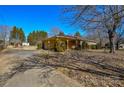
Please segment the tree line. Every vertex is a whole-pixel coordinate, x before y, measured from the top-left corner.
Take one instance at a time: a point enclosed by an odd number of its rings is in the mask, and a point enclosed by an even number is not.
[[[41,30],[37,31],[34,31],[30,33],[29,34],[27,38],[27,40],[30,44],[31,45],[36,45],[37,43],[41,43],[42,40],[48,37],[48,36],[47,32],[43,31],[39,31]]]
[[[40,30],[30,32],[28,36],[27,35],[27,39],[25,33],[25,32],[22,28],[14,26],[12,27],[4,25],[1,25],[0,28],[0,45],[1,43],[2,41],[3,43],[2,44],[6,45],[5,44],[6,42],[9,43],[19,43],[28,42],[32,45],[34,45],[41,41],[42,40],[48,37],[48,33],[46,31]]]
[[[25,42],[26,38],[25,34],[22,28],[19,28],[15,26],[11,29],[13,30],[10,32],[10,40],[11,44],[13,41],[13,43],[18,42],[23,43],[21,42]]]
[[[5,26],[0,26],[0,40],[4,41],[5,44],[6,41],[13,45],[17,43],[23,44],[21,43],[25,42],[29,42],[31,46],[32,45],[35,45],[39,43],[42,43],[40,42],[48,37],[48,33],[45,31],[41,30],[37,30],[33,31],[28,34],[27,39],[25,33],[25,32],[22,28],[14,26],[13,27]],[[61,30],[59,30],[61,29],[57,27],[53,27],[51,31],[53,35],[51,36],[57,36],[55,35],[59,36],[57,35],[61,36],[63,36],[66,34]],[[75,35],[80,36],[80,33],[78,32],[76,32]]]

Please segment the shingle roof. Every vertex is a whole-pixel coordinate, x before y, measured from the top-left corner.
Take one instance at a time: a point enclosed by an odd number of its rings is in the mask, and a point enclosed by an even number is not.
[[[77,36],[72,36],[67,35],[63,36],[54,36],[49,38],[60,37],[73,39],[86,40],[84,38]]]
[[[52,38],[56,38],[56,37],[60,38],[58,37],[63,38],[76,39],[84,41],[84,40],[90,42],[92,42],[97,43],[93,40],[89,40],[82,37],[76,36],[72,36],[67,35],[63,36],[56,36],[50,37],[44,40],[46,40]]]

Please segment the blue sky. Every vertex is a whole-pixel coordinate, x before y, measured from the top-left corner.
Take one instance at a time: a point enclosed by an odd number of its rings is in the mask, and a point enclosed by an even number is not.
[[[77,30],[77,29],[68,25],[63,24],[62,21],[61,19],[60,21],[60,17],[62,9],[65,6],[46,6],[40,5],[42,6],[0,6],[0,25],[4,25],[13,26],[22,27],[26,35],[26,36],[31,32],[34,30],[44,30],[48,32],[49,34],[50,32],[50,30],[54,27],[58,27],[63,31],[64,31],[65,34],[74,34]]]

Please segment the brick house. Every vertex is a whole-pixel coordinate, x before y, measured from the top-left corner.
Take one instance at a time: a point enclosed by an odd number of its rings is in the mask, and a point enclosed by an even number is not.
[[[91,40],[87,40],[80,37],[74,36],[53,36],[55,37],[51,37],[46,39],[42,41],[42,48],[45,49],[56,50],[56,44],[58,40],[58,43],[63,42],[59,45],[65,47],[65,49],[82,49],[82,46],[84,42],[87,42],[87,48],[90,49],[88,48],[92,49],[93,47],[91,46],[95,46],[98,44],[96,42],[92,40],[91,42]]]

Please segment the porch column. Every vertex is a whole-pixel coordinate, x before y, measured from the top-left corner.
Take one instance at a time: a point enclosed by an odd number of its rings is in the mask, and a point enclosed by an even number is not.
[[[82,43],[84,42],[80,41],[81,51],[82,49]]]
[[[76,39],[76,49],[78,46],[78,41]]]
[[[50,47],[50,41],[48,41],[48,46],[47,44],[48,51]]]
[[[68,43],[69,41],[67,39],[67,51],[69,48]]]

